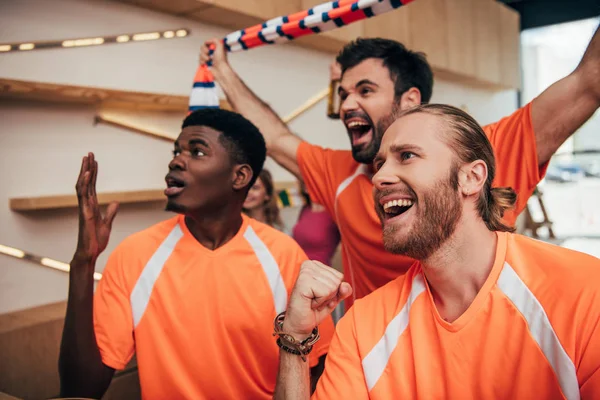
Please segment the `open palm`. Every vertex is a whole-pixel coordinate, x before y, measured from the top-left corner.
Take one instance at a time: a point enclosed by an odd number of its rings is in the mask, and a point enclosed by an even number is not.
[[[88,259],[95,260],[107,246],[113,221],[118,209],[118,204],[114,202],[108,206],[105,216],[102,216],[98,203],[96,191],[96,182],[98,170],[98,163],[95,161],[93,153],[87,153],[89,155],[83,158],[81,169],[76,186],[77,195],[79,207],[79,231],[77,248],[76,252],[77,256],[83,259]]]

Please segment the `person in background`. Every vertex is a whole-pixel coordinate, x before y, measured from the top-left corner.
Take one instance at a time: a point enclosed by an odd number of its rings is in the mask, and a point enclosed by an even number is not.
[[[304,199],[305,203],[300,212],[297,222],[292,231],[292,236],[304,251],[310,260],[316,260],[326,265],[332,265],[332,259],[339,244],[340,240],[340,234],[336,224],[330,216],[325,207],[312,201],[302,181],[299,184],[301,193]],[[336,308],[333,314],[334,324],[338,321],[343,313],[343,307],[341,306]]]
[[[270,226],[283,232],[287,233],[285,227],[281,218],[274,186],[272,175],[267,169],[263,169],[255,183],[250,189],[243,205],[243,211],[247,216]]]
[[[302,181],[300,184],[300,190],[305,203],[299,214],[298,220],[292,231],[292,236],[305,252],[309,259],[319,261],[327,265],[331,265],[331,261],[334,254],[340,241],[340,234],[335,223],[323,205],[312,202]]]

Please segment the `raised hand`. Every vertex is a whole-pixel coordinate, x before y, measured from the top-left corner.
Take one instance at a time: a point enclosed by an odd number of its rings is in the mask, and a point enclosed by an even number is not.
[[[222,67],[228,65],[227,56],[222,40],[216,39],[210,39],[203,44],[201,48],[200,55],[200,63],[204,64],[212,60],[212,67],[217,70]],[[210,52],[211,47],[213,50],[212,55]]]
[[[299,341],[309,336],[311,332],[323,319],[329,315],[342,300],[351,295],[352,289],[348,283],[343,281],[343,276],[340,272],[317,261],[305,261],[302,265],[297,281],[291,295],[284,322],[283,331],[292,335]]]
[[[98,163],[95,161],[93,153],[88,153],[88,156],[84,157],[82,162],[81,169],[77,182],[76,187],[79,209],[79,230],[77,247],[74,258],[83,261],[95,261],[97,258],[107,246],[113,221],[116,215],[118,208],[118,203],[114,202],[108,206],[105,216],[102,216],[98,203],[96,191],[96,182],[98,170]]]

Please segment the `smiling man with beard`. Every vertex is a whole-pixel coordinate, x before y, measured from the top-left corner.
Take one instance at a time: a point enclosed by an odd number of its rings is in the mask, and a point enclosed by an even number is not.
[[[348,133],[352,150],[332,150],[308,143],[292,133],[275,113],[249,89],[230,66],[220,41],[209,40],[201,50],[201,63],[212,58],[214,76],[235,110],[257,125],[265,137],[269,154],[277,162],[304,182],[313,201],[326,207],[341,233],[343,268],[354,288],[353,296],[346,300],[346,306],[406,272],[414,260],[406,255],[385,252],[380,233],[380,223],[373,209],[372,186],[372,162],[379,149],[382,130],[376,132],[375,127],[396,109],[404,110],[430,101],[433,88],[433,73],[424,55],[407,49],[396,41],[378,38],[358,39],[346,45],[336,57],[342,72],[340,87],[340,118]],[[518,195],[515,207],[504,216],[504,221],[511,226],[544,175],[549,160],[559,147],[594,114],[600,105],[600,34],[596,32],[578,67],[569,75],[551,86],[531,102],[498,122],[482,127],[492,145],[498,165],[493,186],[498,187],[512,187]],[[209,56],[209,46],[216,46],[213,55]],[[282,91],[282,95],[289,95],[289,91]]]
[[[496,166],[492,147],[480,126],[461,110],[446,105],[425,105],[402,112],[386,132],[374,163],[376,172],[373,178],[375,207],[383,227],[383,241],[388,252],[405,254],[417,259],[405,274],[357,302],[339,322],[330,349],[324,372],[313,399],[534,399],[594,399],[600,392],[600,285],[600,259],[512,233],[512,228],[502,222],[502,213],[514,205],[515,195],[511,188],[492,188]],[[296,342],[309,337],[311,331],[352,289],[339,272],[320,263],[304,262],[281,327]],[[299,356],[280,350],[280,368],[275,398],[290,400],[308,399],[308,367]]]
[[[271,333],[273,318],[286,308],[289,294],[306,256],[297,244],[287,235],[242,214],[242,207],[248,191],[259,175],[266,157],[264,140],[256,127],[240,115],[223,110],[206,109],[194,112],[184,120],[181,133],[176,141],[166,177],[167,210],[180,214],[125,239],[111,254],[95,293],[93,275],[97,257],[106,248],[117,205],[110,205],[104,218],[100,213],[95,188],[98,167],[93,154],[84,158],[77,186],[80,215],[79,240],[71,265],[68,303],[60,355],[61,397],[101,398],[111,381],[114,371],[123,369],[136,353],[143,399],[271,399],[273,394],[278,364],[278,348],[274,342],[265,344],[262,337]],[[314,348],[310,356],[310,363],[318,376],[333,330],[333,322],[330,317],[320,327],[325,340]]]

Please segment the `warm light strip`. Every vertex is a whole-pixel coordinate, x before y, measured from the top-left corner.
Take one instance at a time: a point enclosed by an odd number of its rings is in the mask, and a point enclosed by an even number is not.
[[[121,44],[136,41],[145,41],[163,39],[183,38],[189,35],[190,31],[184,28],[171,30],[150,32],[143,32],[100,37],[94,37],[69,39],[57,41],[49,41],[18,43],[10,43],[0,44],[0,53],[4,53],[20,51],[25,51],[55,48],[69,48],[93,46],[108,44]]]
[[[0,245],[0,253],[17,258],[37,263],[43,266],[58,270],[65,272],[70,272],[70,265],[66,263],[46,257],[41,257],[31,253],[26,252],[22,250],[7,246]],[[102,278],[102,274],[94,271],[94,280],[98,281]]]

